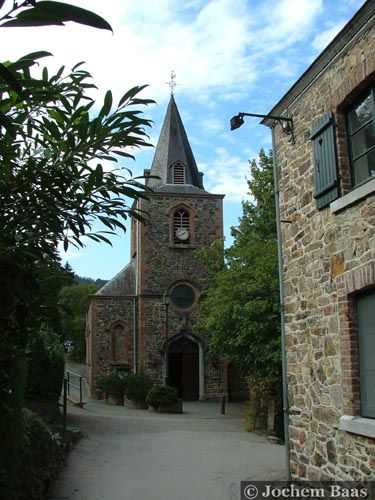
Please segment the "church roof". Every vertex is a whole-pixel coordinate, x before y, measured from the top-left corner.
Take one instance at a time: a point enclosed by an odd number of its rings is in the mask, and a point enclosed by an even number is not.
[[[136,291],[136,275],[134,267],[130,262],[126,267],[121,270],[117,275],[105,284],[102,288],[97,291],[95,295],[106,296],[134,295],[135,295]]]
[[[164,186],[173,184],[172,174],[173,176],[172,167],[178,162],[185,166],[185,180],[184,185],[192,186],[201,190],[204,190],[201,173],[198,170],[193,153],[190,146],[185,129],[180,116],[173,94],[172,93],[170,100],[155,152],[153,161],[149,175],[161,177],[158,179],[148,179],[147,185],[152,189],[156,189]]]

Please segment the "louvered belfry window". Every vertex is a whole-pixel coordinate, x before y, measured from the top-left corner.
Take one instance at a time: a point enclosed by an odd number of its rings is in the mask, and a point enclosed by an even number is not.
[[[184,209],[179,209],[174,212],[173,220],[173,224],[174,244],[190,244],[190,221],[189,212]],[[184,236],[183,239],[178,236],[181,229],[185,229],[187,231]]]
[[[173,166],[173,183],[176,184],[185,184],[185,166],[178,162]]]
[[[318,209],[322,209],[339,197],[339,188],[336,158],[336,149],[333,114],[329,112],[323,115],[313,124],[310,139],[313,140],[314,153],[315,179],[315,188],[314,197],[317,201],[317,205]]]

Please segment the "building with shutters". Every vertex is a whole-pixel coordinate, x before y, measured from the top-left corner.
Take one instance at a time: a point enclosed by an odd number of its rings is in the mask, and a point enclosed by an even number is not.
[[[288,117],[293,119],[294,137],[284,134],[282,128],[268,117],[262,123],[272,128],[274,139],[274,153],[279,185],[279,210],[281,234],[287,381],[288,380],[290,468],[292,478],[309,479],[375,479],[375,2],[369,0],[364,5],[293,86],[270,111],[269,115]]]
[[[208,271],[195,252],[203,247],[208,247],[215,241],[223,238],[223,195],[211,194],[204,189],[203,178],[197,167],[173,94],[168,107],[151,167],[145,171],[147,185],[153,190],[149,195],[149,200],[139,199],[136,208],[149,214],[146,225],[133,218],[131,229],[131,260],[125,268],[97,292],[90,300],[87,324],[87,359],[91,392],[95,391],[97,375],[111,371],[144,372],[157,382],[166,383],[176,388],[181,398],[190,400],[212,398],[228,394],[227,364],[211,356],[205,341],[205,333],[198,330],[203,278],[207,276]],[[169,297],[169,304],[164,301]]]

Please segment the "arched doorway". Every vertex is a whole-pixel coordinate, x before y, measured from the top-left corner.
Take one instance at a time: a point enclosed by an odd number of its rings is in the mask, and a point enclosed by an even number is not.
[[[193,341],[188,338],[183,336],[178,339],[174,342],[170,344],[168,351],[168,384],[177,389],[179,397],[185,400],[199,400],[200,371],[199,354],[199,346]]]

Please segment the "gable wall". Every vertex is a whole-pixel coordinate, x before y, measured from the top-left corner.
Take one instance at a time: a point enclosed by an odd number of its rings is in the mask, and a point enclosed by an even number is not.
[[[279,175],[281,230],[284,263],[283,271],[288,382],[291,473],[294,478],[367,479],[375,477],[375,442],[373,438],[341,430],[343,415],[359,415],[357,349],[352,302],[353,293],[375,286],[373,267],[375,260],[375,193],[335,213],[328,207],[318,211],[314,197],[314,163],[312,142],[309,138],[312,124],[327,111],[333,111],[338,126],[336,130],[341,190],[343,195],[350,190],[345,126],[342,113],[345,108],[369,81],[375,82],[375,25],[373,21],[342,52],[332,60],[321,75],[284,110],[286,116],[292,116],[295,129],[295,145],[282,133],[278,125],[275,130],[276,158]]]

